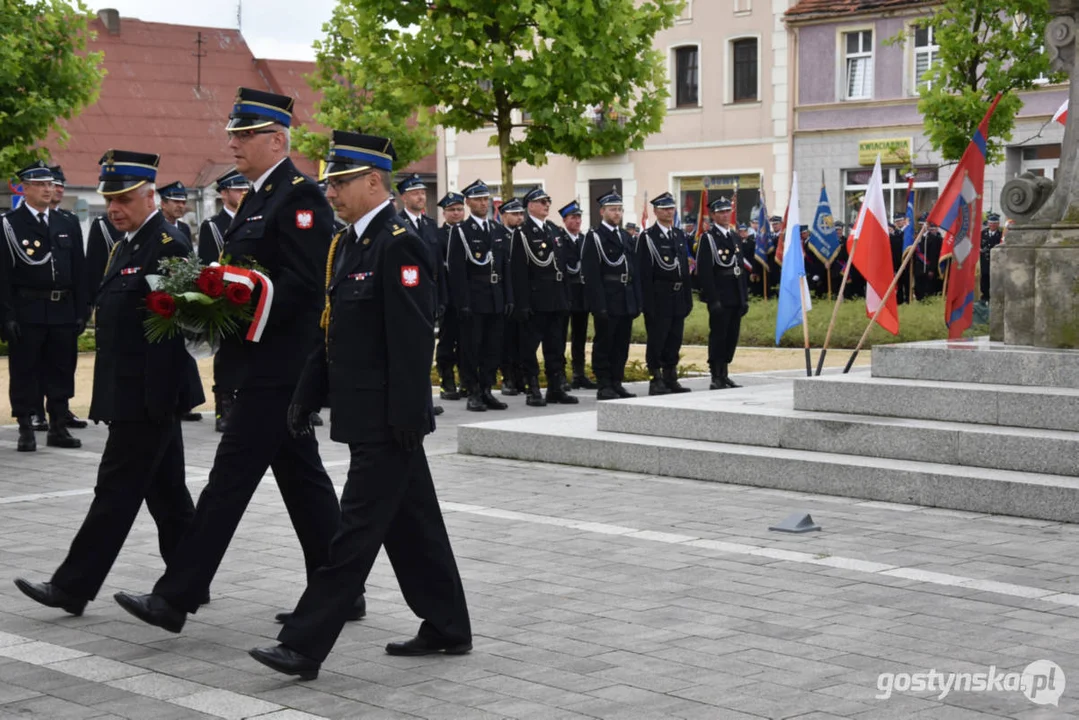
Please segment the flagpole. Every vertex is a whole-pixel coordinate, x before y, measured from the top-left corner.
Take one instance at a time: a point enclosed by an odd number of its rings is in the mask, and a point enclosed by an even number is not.
[[[766,302],[768,299],[768,272],[766,264],[763,268],[763,298]]]
[[[827,263],[825,267],[827,279],[827,286],[828,298],[831,303],[832,300],[832,280],[830,272],[831,263]]]
[[[946,300],[947,296],[948,285],[950,274],[950,269],[952,264],[950,261],[946,267],[944,272],[942,292],[942,295]],[[938,272],[939,270],[939,263],[938,265]]]
[[[843,371],[844,374],[849,373],[857,356],[874,324],[877,322],[878,318],[885,308],[888,300],[891,296],[914,254],[914,252],[904,254],[904,259],[884,295],[881,299],[877,309],[862,335],[857,345],[847,363]],[[918,242],[926,231],[926,226],[924,226],[915,242]]]
[[[806,304],[806,297],[808,293],[808,286],[804,275],[799,278],[800,298],[804,339],[804,346],[807,377],[812,377],[813,373],[812,365],[807,313]]]
[[[845,289],[855,254],[860,235],[855,234],[846,265],[838,292],[831,319],[827,330],[823,348],[820,355],[816,371],[816,375],[820,375],[822,370],[831,335],[836,322],[839,307],[843,300]]]

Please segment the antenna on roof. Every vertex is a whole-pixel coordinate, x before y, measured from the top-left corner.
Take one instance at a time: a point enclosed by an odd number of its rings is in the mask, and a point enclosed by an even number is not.
[[[242,32],[242,0],[237,0],[237,29]]]
[[[196,52],[192,54],[197,58],[197,71],[196,92],[201,92],[201,59],[208,54],[202,51],[202,47],[205,43],[202,38],[202,34],[200,30],[197,34],[196,45]]]

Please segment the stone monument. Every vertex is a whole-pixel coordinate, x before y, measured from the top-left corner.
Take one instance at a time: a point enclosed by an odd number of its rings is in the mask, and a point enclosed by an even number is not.
[[[992,250],[991,338],[1008,344],[1052,348],[1079,348],[1079,135],[1076,130],[1079,115],[1077,111],[1069,113],[1062,148],[1060,164],[1055,181],[1025,173],[1007,182],[1003,188],[1001,206],[1017,222],[1008,235],[1007,242]],[[1076,29],[1079,22],[1079,0],[1050,0],[1050,11],[1053,17],[1046,29],[1046,45],[1053,70],[1066,72],[1072,80],[1076,79]],[[1070,85],[1069,108],[1079,108],[1079,83]]]

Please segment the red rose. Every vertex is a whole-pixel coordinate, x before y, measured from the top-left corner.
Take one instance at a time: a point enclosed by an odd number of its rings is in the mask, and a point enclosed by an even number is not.
[[[228,301],[237,305],[245,305],[251,300],[252,290],[242,283],[231,283],[225,287],[225,295]]]
[[[172,296],[165,292],[159,291],[153,291],[148,294],[146,299],[147,307],[150,311],[167,319],[172,318],[176,311],[176,304]]]
[[[200,291],[212,298],[216,298],[221,296],[225,289],[223,277],[223,271],[215,267],[209,267],[202,270],[196,281],[196,285]]]

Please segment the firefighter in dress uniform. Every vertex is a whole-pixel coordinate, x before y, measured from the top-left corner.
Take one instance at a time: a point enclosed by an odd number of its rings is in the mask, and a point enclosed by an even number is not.
[[[699,245],[697,270],[700,281],[701,298],[709,308],[709,343],[708,360],[711,376],[710,390],[741,387],[729,377],[728,365],[733,359],[739,338],[741,319],[748,310],[748,292],[741,251],[734,232],[729,226],[731,204],[729,199],[720,197],[710,203],[713,223],[709,231],[704,234]]]

